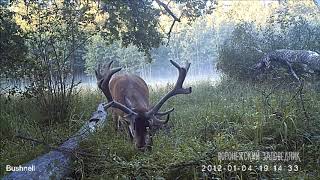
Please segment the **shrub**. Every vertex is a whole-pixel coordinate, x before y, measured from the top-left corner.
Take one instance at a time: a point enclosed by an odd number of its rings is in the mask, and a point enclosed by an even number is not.
[[[311,50],[319,53],[320,51],[319,41],[320,33],[320,24],[309,21],[304,17],[300,15],[296,16],[292,14],[280,14],[277,16],[271,16],[268,21],[266,27],[257,27],[252,23],[247,22],[236,25],[231,34],[230,38],[226,38],[219,51],[218,69],[231,78],[239,80],[250,80],[253,76],[253,71],[250,69],[264,54],[272,51],[278,49]],[[276,68],[272,73],[278,75],[276,76],[288,77],[286,71],[280,68]],[[280,73],[275,71],[282,71]]]

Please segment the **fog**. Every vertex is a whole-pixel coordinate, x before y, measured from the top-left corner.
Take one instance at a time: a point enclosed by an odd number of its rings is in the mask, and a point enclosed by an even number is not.
[[[163,66],[159,67],[152,64],[145,67],[136,72],[127,72],[123,71],[118,73],[129,73],[138,75],[143,78],[148,85],[153,88],[157,88],[165,86],[169,84],[174,84],[178,77],[178,72],[176,68],[172,65],[170,63],[166,63],[165,67]],[[185,80],[184,84],[196,84],[205,81],[213,85],[220,81],[220,75],[215,69],[213,62],[207,62],[202,64],[191,64],[189,71]],[[97,88],[96,79],[94,75],[85,76],[77,77],[77,80],[82,81],[78,88],[86,88],[93,89]]]
[[[126,73],[135,74],[143,78],[148,85],[154,89],[160,88],[169,84],[174,84],[178,77],[178,71],[169,61],[165,61],[160,64],[162,65],[156,64],[147,64],[142,68],[139,69],[134,72],[127,72],[126,70],[122,70],[117,73]],[[214,62],[213,60],[208,60],[201,63],[192,63],[191,65],[184,83],[185,85],[189,84],[190,85],[205,81],[213,85],[220,81],[220,74],[215,71]],[[80,82],[76,89],[93,89],[91,90],[97,89],[96,79],[94,75],[81,74],[83,75],[77,75],[75,79],[75,83]],[[26,90],[26,86],[30,85],[30,82],[23,80],[14,79],[14,80],[1,81],[1,86],[3,90],[8,89],[15,87],[21,90]],[[178,64],[183,65],[183,62]]]

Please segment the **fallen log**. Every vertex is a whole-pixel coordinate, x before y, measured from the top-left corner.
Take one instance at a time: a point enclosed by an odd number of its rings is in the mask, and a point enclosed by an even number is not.
[[[286,67],[289,72],[296,80],[300,81],[300,79],[296,72],[296,70],[293,65],[297,65],[300,66],[304,73],[313,74],[320,74],[320,56],[317,52],[305,50],[295,50],[283,49],[279,49],[265,54],[252,68],[255,72],[254,74],[259,74],[263,72],[267,69],[269,69],[272,64],[277,62],[281,64],[282,66]]]
[[[95,132],[100,129],[106,124],[107,120],[107,113],[104,109],[105,105],[102,103],[98,105],[97,111],[94,112],[88,122],[85,123],[75,135],[70,138],[60,146],[54,150],[35,159],[21,166],[22,168],[27,167],[30,169],[22,169],[22,171],[16,171],[11,173],[3,178],[4,180],[21,179],[25,179],[29,180],[38,179],[44,180],[55,179],[61,179],[71,173],[72,169],[71,167],[72,161],[72,153],[79,147],[79,143],[83,140],[89,137],[89,135]]]

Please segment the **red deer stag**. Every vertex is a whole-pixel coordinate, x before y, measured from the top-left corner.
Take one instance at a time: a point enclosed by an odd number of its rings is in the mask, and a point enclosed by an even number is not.
[[[179,71],[178,79],[173,89],[169,92],[154,106],[150,106],[149,99],[149,90],[145,81],[140,77],[136,75],[123,74],[112,76],[123,68],[117,68],[111,69],[111,65],[113,61],[111,61],[108,65],[106,70],[102,75],[99,68],[95,71],[98,84],[98,87],[102,90],[108,101],[106,108],[112,107],[112,117],[119,127],[120,120],[124,120],[128,124],[127,129],[131,139],[134,143],[136,148],[141,151],[150,150],[151,148],[152,137],[150,130],[153,126],[167,123],[169,119],[170,113],[174,110],[173,108],[165,112],[159,112],[163,104],[170,98],[179,94],[190,94],[192,91],[191,87],[187,88],[183,88],[182,86],[191,63],[187,63],[186,67],[180,67],[175,61],[170,61]],[[160,117],[167,115],[166,121],[159,119]]]

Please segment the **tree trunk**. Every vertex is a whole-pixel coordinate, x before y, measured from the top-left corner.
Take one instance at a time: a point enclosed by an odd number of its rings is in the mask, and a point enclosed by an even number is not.
[[[72,160],[72,153],[79,147],[79,143],[83,140],[89,137],[90,134],[95,132],[96,130],[100,129],[106,124],[107,120],[107,113],[104,109],[104,104],[102,103],[98,105],[97,111],[95,111],[89,121],[85,123],[77,133],[57,148],[64,151],[57,150],[53,150],[48,153],[41,156],[35,159],[30,161],[21,167],[34,167],[34,171],[18,171],[14,172],[2,178],[5,180],[20,179],[31,179],[29,180],[38,179],[44,180],[55,179],[61,179],[66,176],[72,172],[72,166],[71,168]]]

